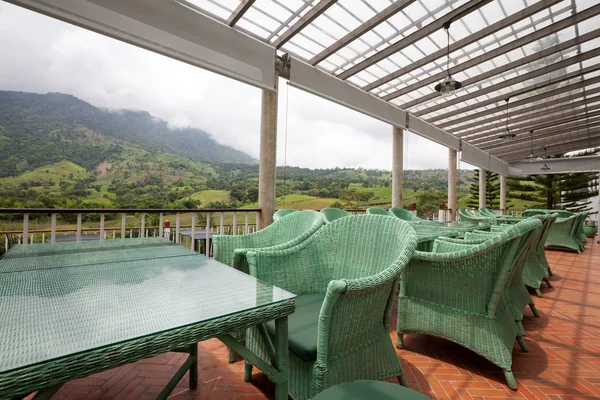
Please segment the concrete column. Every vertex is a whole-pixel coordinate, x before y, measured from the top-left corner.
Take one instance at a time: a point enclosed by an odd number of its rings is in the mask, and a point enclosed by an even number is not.
[[[276,189],[276,160],[277,138],[278,93],[278,83],[279,75],[283,65],[281,61],[277,59],[275,71],[275,91],[262,90],[261,117],[260,150],[259,161],[259,195],[258,206],[261,210],[259,225],[261,229],[269,225],[273,222],[273,214],[275,211]]]
[[[500,175],[500,206],[501,214],[506,214],[507,208],[507,177],[503,175]]]
[[[455,221],[457,214],[457,151],[450,148],[449,151],[448,178],[448,199],[447,206],[450,210],[450,217],[451,221]]]
[[[403,131],[400,127],[393,126],[393,138],[392,155],[393,159],[392,174],[392,207],[402,208],[403,196]]]
[[[488,172],[484,169],[480,168],[479,171],[479,208],[486,208],[486,172]]]

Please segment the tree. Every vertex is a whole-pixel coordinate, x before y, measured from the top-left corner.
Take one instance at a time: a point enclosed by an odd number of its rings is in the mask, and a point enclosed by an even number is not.
[[[508,180],[509,197],[522,200],[534,202],[533,207],[549,209],[565,209],[575,212],[590,210],[590,198],[598,195],[598,186],[597,173],[592,172],[584,173],[534,175],[523,177],[510,176]],[[597,154],[600,149],[594,149],[567,156],[563,154],[554,155],[549,157],[551,159],[586,156]]]
[[[486,171],[486,208],[490,208],[492,209],[499,208],[500,198],[500,180],[497,173],[490,171]],[[470,198],[466,205],[469,207],[479,208],[479,170],[475,170],[472,182],[469,189],[470,193]]]

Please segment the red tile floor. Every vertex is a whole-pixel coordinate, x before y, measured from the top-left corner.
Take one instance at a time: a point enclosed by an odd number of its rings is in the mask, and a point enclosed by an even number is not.
[[[516,392],[507,388],[501,370],[468,350],[444,340],[422,335],[407,335],[405,340],[406,350],[398,350],[410,387],[437,399],[485,399],[514,398],[541,399],[583,399],[600,398],[600,267],[600,245],[590,242],[583,254],[546,252],[553,270],[552,289],[543,287],[543,298],[533,297],[542,317],[536,318],[527,310],[523,323],[527,332],[526,340],[530,353],[524,353],[514,346],[513,370],[520,390]],[[169,353],[70,382],[64,386],[52,399],[154,399],[182,362],[184,355]],[[215,339],[200,343],[199,386],[194,392],[187,389],[187,378],[183,379],[173,393],[172,399],[273,399],[273,385],[255,368],[253,383],[243,382],[243,362],[228,364],[226,348]],[[391,336],[395,343],[396,335],[392,328]]]

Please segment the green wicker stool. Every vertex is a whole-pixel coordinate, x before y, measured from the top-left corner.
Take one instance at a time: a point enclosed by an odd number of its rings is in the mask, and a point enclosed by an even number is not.
[[[430,400],[432,399],[420,393],[397,384],[387,382],[366,380],[344,383],[334,386],[322,392],[312,399],[313,400],[408,400]]]

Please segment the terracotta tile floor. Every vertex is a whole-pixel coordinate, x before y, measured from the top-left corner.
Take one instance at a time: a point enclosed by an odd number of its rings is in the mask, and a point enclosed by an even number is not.
[[[427,336],[406,335],[406,350],[398,351],[411,388],[438,399],[496,399],[503,398],[558,399],[600,398],[600,245],[590,242],[583,254],[547,252],[554,274],[551,289],[543,287],[544,298],[534,298],[542,318],[535,318],[528,309],[523,322],[527,333],[526,340],[530,353],[522,353],[515,345],[513,369],[520,391],[514,392],[507,388],[500,369],[466,349],[447,341]],[[162,388],[183,361],[183,355],[169,353],[68,383],[52,399],[152,399]],[[253,384],[243,382],[243,363],[228,364],[226,348],[215,339],[200,343],[199,388],[193,392],[187,389],[187,377],[183,380],[173,393],[173,399],[273,399],[273,385],[255,369]],[[392,331],[391,336],[395,343],[396,334]]]

